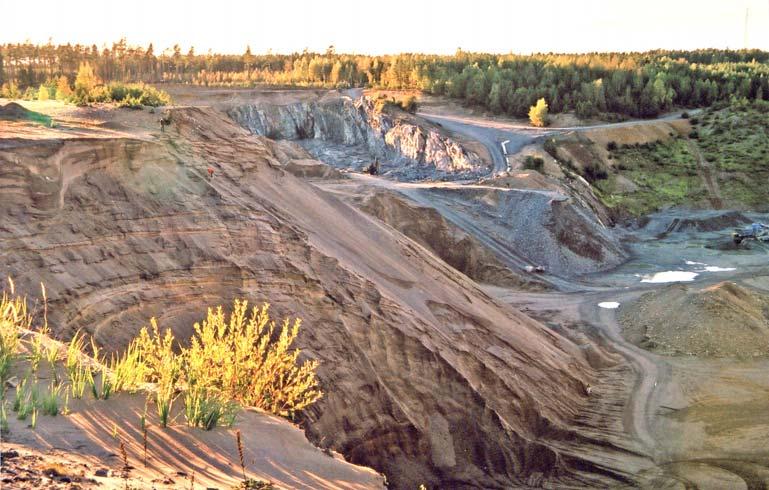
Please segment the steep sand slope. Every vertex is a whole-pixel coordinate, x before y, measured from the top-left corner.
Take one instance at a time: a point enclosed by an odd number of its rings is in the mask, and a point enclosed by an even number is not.
[[[420,206],[411,202],[404,196],[394,191],[374,188],[370,189],[355,188],[351,199],[354,204],[369,214],[376,217],[425,247],[453,267],[479,283],[510,287],[515,289],[544,290],[548,287],[533,275],[518,271],[513,271],[502,263],[496,256],[473,237],[448,221],[433,208]]]
[[[307,356],[321,360],[320,377],[326,396],[305,415],[307,431],[314,439],[345,454],[354,463],[364,463],[386,473],[395,487],[412,488],[416,482],[447,486],[509,487],[536,473],[539,480],[570,484],[613,481],[614,470],[595,471],[582,454],[556,449],[562,440],[577,448],[582,437],[575,431],[574,419],[587,403],[586,386],[595,380],[578,347],[528,317],[487,297],[476,284],[401,234],[280,169],[272,141],[252,136],[214,110],[190,108],[174,110],[171,130],[144,141],[123,139],[26,141],[6,139],[0,152],[0,205],[4,215],[0,230],[1,272],[17,276],[20,287],[30,289],[43,280],[48,287],[52,325],[62,326],[57,333],[65,337],[83,327],[109,348],[118,348],[153,315],[183,339],[207,305],[229,302],[233,296],[271,302],[278,315],[296,314],[306,321],[299,341]],[[209,165],[216,170],[210,181],[204,176]]]

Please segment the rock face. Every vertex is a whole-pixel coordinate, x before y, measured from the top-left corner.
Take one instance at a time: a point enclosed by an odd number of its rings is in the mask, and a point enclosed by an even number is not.
[[[119,349],[153,315],[183,340],[209,305],[225,304],[238,297],[271,302],[274,316],[295,315],[305,320],[298,342],[305,356],[321,360],[319,375],[325,397],[303,415],[308,435],[351,459],[386,473],[394,488],[413,488],[416,483],[447,488],[475,487],[506,488],[532,481],[557,485],[611,485],[618,473],[589,464],[579,449],[582,438],[576,418],[588,403],[585,387],[596,377],[576,345],[523,314],[488,297],[476,284],[400,233],[279,168],[280,151],[272,141],[252,135],[211,109],[187,108],[172,112],[173,125],[155,140],[4,141],[0,149],[0,240],[1,274],[15,277],[19,289],[33,294],[42,280],[48,289],[50,325],[64,339],[83,327],[108,349]],[[331,121],[317,122],[303,128],[329,135]],[[211,164],[217,169],[211,180],[204,175]],[[351,127],[350,137],[363,137]]]
[[[418,124],[413,117],[376,110],[373,100],[362,97],[354,101],[347,98],[295,103],[286,105],[249,105],[234,107],[228,111],[230,117],[253,133],[275,139],[303,140],[314,139],[336,144],[365,146],[373,158],[388,161],[396,161],[401,164],[422,166],[446,173],[474,173],[486,171],[487,167],[476,153],[469,152],[437,128],[426,123]]]

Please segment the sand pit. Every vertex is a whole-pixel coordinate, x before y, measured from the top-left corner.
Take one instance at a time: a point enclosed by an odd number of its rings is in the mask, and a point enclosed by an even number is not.
[[[277,316],[299,316],[307,327],[297,344],[307,356],[318,359],[324,397],[303,415],[303,427],[310,440],[388,475],[391,488],[413,488],[416,481],[432,488],[457,487],[471,480],[477,487],[516,486],[531,474],[563,486],[589,480],[607,485],[614,478],[575,463],[585,458],[576,417],[589,401],[584,388],[595,377],[580,348],[558,333],[486,295],[477,284],[404,235],[282,168],[300,152],[248,133],[214,108],[173,108],[171,126],[162,134],[158,128],[146,138],[80,138],[76,141],[15,141],[0,153],[0,205],[7,213],[0,231],[0,254],[4,255],[5,274],[18,278],[18,290],[31,291],[42,281],[47,287],[50,325],[57,336],[66,339],[81,326],[108,350],[117,349],[151,317],[186,339],[199,312],[230,298],[245,297],[256,303],[269,300]],[[135,112],[115,110],[115,117],[131,117]],[[286,471],[302,471],[297,464],[285,464]],[[277,482],[286,480],[271,473],[264,475]],[[216,169],[213,178],[205,176],[208,166]],[[538,196],[540,204],[548,204],[550,196]],[[507,463],[489,466],[490,459]],[[334,461],[321,452],[321,461]],[[144,126],[134,129],[144,137]]]
[[[646,294],[633,304],[623,309],[620,316],[624,335],[631,341],[649,350],[665,355],[688,355],[710,357],[757,357],[769,355],[769,298],[732,282],[723,282],[704,288],[674,284]]]

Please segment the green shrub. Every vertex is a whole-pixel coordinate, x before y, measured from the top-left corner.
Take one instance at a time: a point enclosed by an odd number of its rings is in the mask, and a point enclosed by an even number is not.
[[[84,346],[84,338],[79,330],[73,337],[68,345],[65,364],[70,384],[70,389],[74,398],[81,399],[84,394],[86,385],[93,385],[93,374],[91,368],[84,360],[82,350]]]
[[[116,103],[119,107],[136,108],[141,108],[145,106],[155,107],[160,106],[169,105],[171,102],[170,96],[165,92],[143,83],[136,83],[128,84],[119,82],[115,82],[107,85],[95,85],[86,91],[83,87],[72,95],[71,100],[79,105],[86,105],[99,102],[105,103],[112,102]]]
[[[9,433],[9,427],[5,399],[0,406],[0,435],[4,435]]]
[[[616,151],[618,148],[617,143],[614,141],[609,141],[607,144],[607,150],[610,151]]]
[[[173,347],[175,340],[171,331],[167,329],[163,335],[160,334],[157,323],[153,317],[151,321],[152,333],[145,326],[141,330],[139,336],[135,339],[136,347],[141,353],[147,380],[155,383],[155,398],[157,411],[162,428],[167,426],[172,407],[176,397],[176,388],[181,375],[182,357],[175,353]]]
[[[44,414],[51,416],[56,416],[59,412],[59,397],[61,390],[61,385],[52,383],[49,388],[48,392],[45,393],[41,401],[41,408]]]
[[[388,108],[396,108],[411,113],[416,113],[418,108],[418,104],[415,96],[409,96],[404,99],[396,99],[394,96],[388,99],[385,95],[381,94],[375,101],[375,106],[374,108],[375,112],[379,113]]]
[[[557,154],[557,148],[554,139],[546,139],[543,145],[544,150],[555,159],[558,159]]]
[[[140,98],[128,96],[118,102],[118,107],[128,108],[133,109],[142,109],[143,105]]]
[[[117,103],[121,107],[138,108],[142,106],[156,107],[171,104],[170,96],[165,92],[148,85],[141,83],[133,84],[113,83],[108,86],[110,100]]]
[[[598,162],[590,162],[585,164],[583,168],[583,177],[590,182],[594,182],[598,180],[604,180],[608,178],[608,173],[605,167]]]
[[[188,388],[184,395],[184,405],[185,417],[189,426],[201,428],[205,430],[211,430],[219,425],[232,426],[239,406],[235,403],[225,399],[220,395],[210,393],[206,388],[199,385],[191,384]]]
[[[541,171],[544,165],[544,160],[540,157],[536,157],[529,155],[524,158],[523,168],[528,170],[532,170]]]
[[[531,125],[537,127],[543,127],[548,125],[548,114],[549,108],[547,103],[543,97],[537,100],[535,105],[530,107],[528,114],[530,121]]]
[[[25,377],[16,387],[14,395],[14,399],[12,409],[14,412],[18,412],[21,408],[24,402],[26,394],[26,389],[27,381]]]
[[[0,89],[0,97],[11,99],[17,99],[21,98],[22,94],[20,91],[18,86],[14,81],[4,83]]]

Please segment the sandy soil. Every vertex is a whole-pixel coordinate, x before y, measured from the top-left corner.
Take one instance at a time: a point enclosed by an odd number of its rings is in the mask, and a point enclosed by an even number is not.
[[[162,225],[171,229],[152,261],[157,287],[144,301],[160,303],[173,283],[177,294],[196,298],[205,285],[182,286],[170,280],[169,270],[183,269],[172,249],[192,250],[186,266],[205,272],[184,236],[193,236],[196,244],[216,243],[229,253],[224,261],[207,255],[204,270],[254,259],[258,266],[235,268],[255,286],[283,299],[282,308],[306,313],[321,329],[306,340],[312,352],[326,357],[334,368],[323,373],[334,388],[321,414],[312,413],[313,432],[325,435],[359,459],[401,470],[396,485],[405,488],[428,467],[437,468],[433,481],[471,486],[550,485],[576,487],[646,486],[656,488],[764,488],[769,485],[766,360],[682,358],[651,353],[622,335],[621,315],[643,303],[645,293],[667,301],[681,288],[641,281],[665,270],[696,273],[690,291],[716,291],[720,300],[737,307],[745,301],[740,291],[717,285],[727,280],[763,293],[769,290],[769,272],[764,248],[727,251],[709,247],[729,230],[677,226],[697,213],[673,209],[652,217],[644,228],[606,231],[608,241],[624,236],[630,259],[609,270],[594,272],[562,266],[541,278],[555,290],[533,293],[496,286],[482,289],[392,226],[358,212],[330,194],[364,197],[373,187],[398,193],[418,207],[429,207],[494,254],[511,270],[532,264],[536,253],[550,250],[549,256],[597,237],[594,228],[561,227],[561,244],[516,243],[541,222],[526,222],[543,208],[580,197],[568,188],[550,189],[551,181],[512,176],[526,182],[516,191],[485,185],[395,183],[370,176],[354,175],[346,182],[314,169],[312,186],[278,170],[284,166],[279,149],[221,121],[218,112],[180,109],[176,134],[184,144],[175,154],[192,167],[187,174],[177,173],[176,180],[161,179],[173,165],[160,162],[140,170],[166,184],[136,194],[174,218]],[[57,257],[51,268],[94,273],[86,264],[100,260],[127,273],[117,279],[122,285],[137,274],[110,241],[98,243],[113,255],[94,260],[95,252],[56,251],[51,239],[17,223],[28,246],[47,246]],[[113,309],[83,309],[86,317],[125,321],[116,308],[138,314],[140,307],[129,301],[140,292],[122,287],[109,296]],[[210,211],[174,192],[170,183],[181,181],[197,200],[224,202],[233,212],[211,218]],[[72,195],[85,204],[98,189],[77,187],[96,178],[77,168],[68,184]],[[141,135],[152,126],[152,115],[137,111],[123,125]],[[708,317],[687,292],[676,305],[695,318]],[[511,481],[507,464],[489,465],[501,452],[525,478]],[[229,104],[248,94],[225,91],[210,95],[216,103]],[[141,228],[130,232],[133,247],[153,247]],[[32,192],[28,206],[50,206],[51,215],[59,199],[43,200]],[[120,188],[103,187],[105,192],[132,196],[135,189],[121,180]],[[207,162],[215,162],[218,179],[206,182],[201,176]],[[232,436],[224,431],[209,443],[225,447]],[[87,285],[72,282],[79,287],[61,290],[79,299]],[[500,207],[515,192],[525,198],[515,205]],[[655,327],[670,325],[673,319],[659,312]],[[631,122],[611,127],[626,132],[643,123]],[[253,233],[239,226],[244,217],[259,230]],[[317,97],[323,94],[277,94],[269,97]],[[544,468],[564,464],[555,479]],[[183,203],[179,209],[162,208],[161,201]],[[0,250],[19,264],[12,247]],[[597,306],[605,302],[619,302],[617,310]],[[58,230],[57,239],[81,232]],[[150,138],[170,145],[157,131]],[[753,319],[760,305],[749,300]],[[70,216],[61,213],[58,218],[71,227]],[[725,326],[714,316],[711,329]],[[43,263],[38,274],[51,273]],[[476,115],[461,124],[475,124]],[[518,131],[508,123],[503,131]],[[270,468],[258,468],[271,478]],[[703,222],[714,217],[702,212]],[[481,454],[481,462],[467,455]]]
[[[416,480],[431,486],[507,486],[529,481],[606,485],[618,471],[602,472],[580,466],[580,426],[575,421],[593,371],[574,344],[523,314],[489,297],[473,281],[409,238],[285,170],[286,148],[251,134],[214,108],[185,107],[172,109],[173,124],[163,133],[156,129],[149,140],[101,139],[34,143],[13,138],[1,153],[0,201],[9,214],[0,231],[0,250],[9,273],[19,278],[18,287],[30,290],[43,280],[49,288],[51,323],[64,338],[82,325],[100,342],[116,349],[152,315],[183,339],[204,307],[237,296],[270,301],[278,315],[299,315],[307,325],[297,342],[307,356],[318,359],[324,398],[304,414],[305,430],[316,442],[339,450],[354,463],[364,463],[386,473],[394,488],[412,488]]]
[[[54,417],[39,416],[36,429],[28,428],[29,420],[19,421],[10,413],[10,433],[2,438],[2,452],[17,451],[19,458],[5,458],[0,473],[3,488],[56,488],[69,480],[85,488],[118,488],[127,484],[132,488],[191,488],[194,481],[194,488],[234,488],[243,480],[234,431],[241,430],[248,477],[272,483],[279,488],[313,489],[318,488],[352,489],[383,488],[382,476],[370,469],[349,464],[339,455],[312,446],[299,428],[280,418],[254,412],[244,412],[239,415],[233,429],[217,428],[209,432],[184,426],[182,414],[176,413],[177,422],[167,428],[161,428],[150,404],[147,419],[148,423],[147,452],[145,457],[140,421],[145,409],[143,395],[120,394],[107,401],[70,401],[71,414]],[[130,470],[125,471],[120,449],[121,441],[125,445]],[[56,474],[50,475],[52,467]]]
[[[27,358],[22,355],[14,361],[4,392],[9,431],[0,435],[0,487],[24,489],[43,488],[200,488],[236,488],[244,479],[235,433],[240,431],[247,477],[274,484],[276,488],[325,488],[346,489],[383,488],[383,477],[370,469],[350,464],[334,452],[317,448],[309,443],[300,428],[281,418],[249,409],[239,411],[232,428],[217,427],[209,432],[185,425],[180,398],[174,403],[168,427],[161,427],[151,392],[118,393],[105,400],[95,400],[88,387],[81,400],[69,396],[59,400],[57,416],[38,414],[34,428],[30,415],[20,421],[10,407],[21,378],[40,393],[46,393],[54,379],[62,380],[68,378],[61,359],[67,347],[47,338],[43,342],[57,344],[60,354],[55,372],[47,362],[42,362],[33,378]],[[146,425],[146,440],[142,428],[142,419]]]

